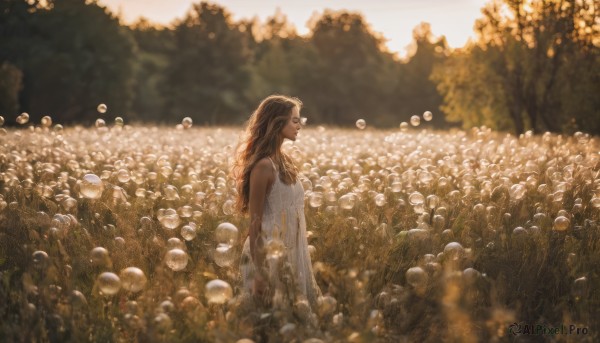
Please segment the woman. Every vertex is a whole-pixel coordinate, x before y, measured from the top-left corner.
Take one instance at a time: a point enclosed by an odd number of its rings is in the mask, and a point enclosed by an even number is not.
[[[313,310],[321,293],[313,274],[306,236],[306,224],[304,214],[304,189],[298,178],[298,171],[290,157],[281,150],[284,139],[295,141],[302,124],[300,116],[301,103],[300,99],[277,95],[272,95],[263,100],[251,116],[248,122],[244,138],[239,147],[234,169],[238,191],[238,209],[243,213],[249,213],[250,219],[249,235],[244,244],[240,268],[243,282],[243,289],[262,299],[266,303],[278,302],[287,298],[291,301],[308,300]]]

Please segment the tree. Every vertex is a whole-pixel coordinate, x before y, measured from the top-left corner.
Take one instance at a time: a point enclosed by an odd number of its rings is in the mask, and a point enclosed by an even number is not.
[[[0,113],[16,113],[19,107],[18,100],[18,95],[22,88],[22,72],[17,67],[7,62],[0,64]]]
[[[135,84],[132,110],[136,117],[144,121],[159,121],[164,114],[165,106],[167,100],[164,94],[161,90],[161,86],[164,82],[165,78],[165,72],[169,64],[169,55],[174,51],[173,40],[173,30],[167,28],[154,25],[147,20],[143,18],[129,28],[134,38],[137,45],[136,55],[134,69]]]
[[[565,0],[561,1],[549,0],[506,0],[490,2],[482,11],[484,16],[476,24],[479,38],[475,45],[469,48],[466,56],[461,53],[448,61],[444,68],[449,71],[446,77],[439,73],[436,79],[444,96],[446,107],[450,112],[470,108],[476,112],[487,112],[493,121],[500,123],[509,119],[512,127],[518,135],[528,129],[540,132],[544,130],[558,131],[581,128],[582,123],[599,121],[600,115],[596,93],[600,91],[598,87],[598,32],[594,22],[600,13],[600,8],[589,1]],[[469,76],[471,82],[464,82],[459,88],[451,76],[461,74],[461,70],[476,70],[480,73]],[[583,112],[572,113],[575,98],[584,103]],[[467,104],[475,94],[487,97],[474,104]],[[472,114],[454,112],[449,115],[453,118],[461,118]],[[488,90],[477,89],[483,84],[491,85]],[[573,94],[573,88],[578,88],[583,94]],[[600,130],[600,123],[590,130]],[[589,76],[589,71],[597,71]]]
[[[245,36],[238,26],[234,25],[225,9],[217,5],[202,2],[195,5],[185,18],[176,25],[174,32],[174,48],[169,54],[169,65],[166,70],[165,81],[163,88],[167,100],[166,111],[178,118],[188,116],[202,123],[221,124],[245,115],[248,107],[243,94],[250,80],[247,68],[249,53],[245,46]]]
[[[83,0],[51,0],[43,2],[34,2],[9,0],[3,14],[9,13],[9,28],[15,35],[8,33],[9,39],[5,44],[9,51],[1,57],[13,64],[23,72],[23,90],[20,96],[20,110],[29,112],[33,121],[49,113],[57,121],[69,122],[76,121],[91,121],[97,117],[96,106],[100,103],[106,103],[112,111],[121,115],[129,110],[132,93],[132,64],[134,44],[127,32],[120,25],[117,19],[96,3]]]
[[[434,114],[431,124],[439,128],[447,125],[444,114],[438,112],[442,103],[442,98],[436,88],[436,84],[430,79],[434,66],[443,62],[449,49],[444,36],[436,39],[432,34],[430,24],[426,23],[422,23],[413,30],[413,36],[414,54],[410,57],[406,63],[399,64],[397,69],[398,81],[396,88],[393,93],[393,106],[397,114],[397,123],[409,120],[410,116],[415,115],[419,115],[428,110],[432,111]]]
[[[386,124],[386,117],[389,113],[389,101],[393,82],[390,71],[394,64],[392,55],[386,52],[383,46],[384,41],[382,37],[374,33],[360,14],[326,11],[314,24],[310,40],[317,58],[311,61],[313,69],[311,83],[302,85],[301,92],[309,102],[314,103],[319,116],[325,123],[347,125],[355,122],[358,118],[373,119],[374,124]]]

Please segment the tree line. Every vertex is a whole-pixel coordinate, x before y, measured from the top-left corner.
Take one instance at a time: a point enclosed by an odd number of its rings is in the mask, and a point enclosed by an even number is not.
[[[565,132],[580,130],[600,134],[599,29],[597,21],[600,8],[598,0],[494,0],[484,7],[476,24],[477,40],[460,49],[450,49],[444,37],[434,37],[428,24],[424,22],[413,30],[413,53],[403,61],[386,49],[384,37],[373,31],[361,14],[345,11],[326,11],[310,23],[310,34],[300,37],[282,12],[277,12],[264,23],[246,19],[235,22],[226,8],[214,3],[200,2],[193,5],[185,17],[164,28],[142,19],[130,26],[123,25],[118,17],[95,1],[77,0],[5,0],[0,3],[0,112],[9,124],[19,112],[28,112],[34,122],[47,114],[60,123],[89,123],[99,117],[96,106],[105,102],[110,110],[103,117],[120,116],[128,121],[174,123],[189,115],[197,124],[218,125],[242,123],[261,99],[273,92],[298,96],[305,104],[303,112],[312,124],[351,125],[361,117],[373,126],[394,127],[427,110],[434,112],[434,118],[428,125],[438,128],[461,125],[465,128],[482,125],[519,134],[527,130]]]

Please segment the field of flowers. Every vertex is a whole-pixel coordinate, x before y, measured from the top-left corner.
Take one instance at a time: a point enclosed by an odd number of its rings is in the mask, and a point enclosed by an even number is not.
[[[185,122],[175,127],[128,126],[119,121],[113,126],[100,121],[93,128],[51,126],[51,122],[25,128],[0,128],[0,341],[14,342],[285,342],[419,342],[598,341],[600,326],[600,141],[581,132],[571,136],[526,134],[518,137],[483,129],[441,132],[411,128],[373,130],[360,121],[354,130],[325,127],[303,128],[297,141],[283,144],[302,172],[309,245],[316,277],[323,294],[313,316],[306,303],[290,301],[276,309],[266,307],[239,293],[238,263],[249,220],[233,211],[235,188],[228,171],[242,128],[196,128]],[[271,250],[270,259],[282,255]]]

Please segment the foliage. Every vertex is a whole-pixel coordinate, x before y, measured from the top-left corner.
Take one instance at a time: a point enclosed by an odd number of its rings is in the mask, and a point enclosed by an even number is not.
[[[284,144],[302,171],[308,243],[315,248],[311,254],[315,276],[324,296],[313,310],[300,307],[284,294],[279,307],[268,307],[240,292],[239,255],[247,235],[248,220],[226,206],[235,196],[235,186],[227,176],[231,161],[227,153],[239,135],[239,128],[178,128],[129,125],[97,128],[65,127],[61,132],[38,126],[30,130],[7,128],[0,139],[0,261],[0,337],[5,341],[75,342],[88,341],[198,342],[233,341],[248,337],[257,342],[294,342],[317,338],[324,341],[377,342],[417,341],[512,341],[509,326],[514,323],[555,327],[574,325],[588,330],[587,334],[519,336],[517,340],[558,338],[598,342],[600,319],[600,254],[600,170],[599,138],[582,135],[513,136],[485,129],[452,132],[339,129],[325,127],[303,130],[294,145]],[[128,266],[141,269],[148,281],[137,291],[127,288],[123,275],[114,295],[105,293],[98,277],[103,271],[118,274]],[[225,263],[216,255],[218,225],[227,221],[240,229]],[[222,305],[212,304],[204,286],[215,278],[231,284],[234,297]],[[181,247],[190,258],[181,271],[169,268],[167,251]],[[95,199],[88,198],[83,175],[96,174],[104,187]],[[164,215],[168,208],[178,219],[178,225],[167,225]],[[107,249],[106,258],[98,259],[91,251],[98,246]],[[183,226],[195,223],[195,237],[184,236]],[[317,316],[317,324],[305,321],[310,312]],[[354,199],[351,206],[341,198],[347,194]]]
[[[448,61],[434,76],[445,99],[444,108],[452,120],[462,120],[465,127],[481,122],[491,122],[493,127],[506,128],[507,119],[517,135],[529,129],[538,132],[546,130],[563,131],[587,130],[598,132],[597,123],[600,116],[597,97],[593,95],[598,93],[598,66],[600,50],[598,46],[598,28],[594,21],[599,15],[600,8],[589,1],[551,1],[539,0],[533,1],[518,0],[514,1],[492,1],[482,11],[484,16],[475,24],[480,39],[464,51],[450,57]],[[578,89],[577,95],[572,91]]]
[[[207,124],[225,123],[227,118],[234,118],[242,113],[246,104],[242,95],[249,82],[249,77],[246,65],[250,54],[244,46],[244,34],[230,21],[230,15],[224,8],[204,2],[195,5],[185,18],[174,27],[174,48],[168,54],[169,64],[166,70],[163,91],[165,95],[166,111],[178,117],[188,116],[200,123]]]

